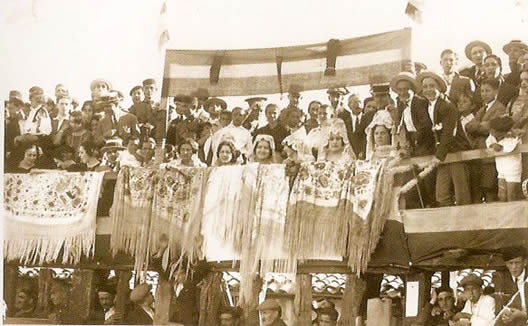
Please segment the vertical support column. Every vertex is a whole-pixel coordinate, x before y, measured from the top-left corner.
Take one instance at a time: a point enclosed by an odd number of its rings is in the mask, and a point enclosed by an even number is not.
[[[70,305],[70,309],[75,312],[77,320],[83,321],[87,319],[92,308],[94,303],[92,299],[93,298],[92,294],[95,290],[95,276],[93,270],[87,270],[77,269],[73,272],[72,279],[72,288]]]
[[[450,272],[448,271],[442,271],[441,274],[441,286],[444,287],[449,287],[450,285]]]
[[[39,270],[38,290],[37,311],[41,312],[43,316],[48,316],[49,312],[48,300],[50,292],[52,277],[52,270],[47,268],[43,268]]]
[[[118,271],[118,280],[116,292],[116,300],[115,307],[116,313],[119,313],[126,317],[126,307],[130,293],[129,281],[131,277],[131,271]]]
[[[200,310],[199,325],[202,326],[217,325],[217,314],[221,304],[222,298],[222,293],[221,289],[222,283],[222,272],[210,272],[207,276],[203,285],[202,286],[200,296]]]
[[[296,289],[294,303],[294,310],[296,321],[296,325],[300,326],[309,325],[311,324],[312,302],[312,278],[311,274],[296,274]]]
[[[362,300],[366,290],[366,281],[355,274],[348,274],[347,277],[343,296],[343,300],[341,306],[342,307],[338,323],[338,326],[350,326],[348,325],[357,326],[356,321],[360,315],[360,308]]]
[[[9,265],[5,264],[4,267],[3,292],[3,297],[7,305],[8,309],[8,315],[13,315],[15,310],[15,302],[17,287],[18,286],[17,281],[17,276],[18,274],[16,265]]]
[[[252,281],[252,294],[251,298],[247,298],[247,302],[242,304],[243,314],[243,324],[246,326],[258,326],[260,322],[259,321],[259,314],[257,310],[259,294],[262,288],[262,279],[257,274]]]
[[[153,321],[154,325],[168,325],[169,321],[169,310],[171,298],[171,285],[169,281],[164,278],[160,276],[157,287],[156,291],[155,300],[155,313]]]
[[[424,305],[430,298],[431,278],[432,273],[416,273],[408,274],[406,280],[406,310],[405,315],[408,326],[415,320],[420,310]]]

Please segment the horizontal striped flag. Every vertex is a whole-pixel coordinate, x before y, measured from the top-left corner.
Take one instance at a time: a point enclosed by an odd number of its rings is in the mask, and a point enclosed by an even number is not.
[[[198,89],[207,89],[211,96],[230,96],[278,93],[294,85],[303,90],[328,89],[334,87],[363,85],[386,82],[402,70],[402,63],[411,59],[411,28],[344,40],[331,40],[328,44],[324,43],[290,47],[238,50],[166,50],[162,96],[189,95]]]
[[[490,253],[496,252],[498,249],[511,246],[523,246],[528,247],[528,201],[519,201],[504,203],[492,203],[477,205],[456,206],[432,209],[403,210],[403,221],[412,263],[413,265],[444,266],[460,266],[464,264],[478,266],[483,264],[489,267],[501,263],[496,257],[490,257]]]

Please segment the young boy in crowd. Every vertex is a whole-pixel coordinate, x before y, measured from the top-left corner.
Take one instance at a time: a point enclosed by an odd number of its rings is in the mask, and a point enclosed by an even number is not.
[[[517,199],[520,187],[522,167],[520,152],[512,155],[499,156],[495,158],[496,168],[498,175],[498,197],[500,201],[513,201]],[[490,134],[486,140],[487,147],[492,149],[497,152],[512,152],[520,142],[519,138],[512,135],[511,130],[513,123],[512,117],[504,116],[492,119],[490,122]]]

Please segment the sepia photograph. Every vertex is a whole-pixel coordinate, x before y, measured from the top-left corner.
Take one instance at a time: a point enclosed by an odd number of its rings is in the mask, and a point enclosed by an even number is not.
[[[528,326],[528,0],[194,0],[0,0],[0,59],[3,131],[2,234],[3,248],[0,316],[3,324],[25,325],[314,326]]]

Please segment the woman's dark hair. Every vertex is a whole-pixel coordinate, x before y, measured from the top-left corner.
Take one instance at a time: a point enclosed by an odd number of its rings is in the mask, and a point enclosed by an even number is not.
[[[219,153],[223,146],[228,146],[230,149],[232,154],[232,158],[230,162],[228,163],[235,163],[240,153],[235,147],[233,143],[229,141],[222,141],[219,145],[217,149],[217,153],[216,154],[219,159]]]
[[[19,162],[23,160],[26,152],[27,151],[30,149],[35,148],[37,153],[37,159],[40,157],[41,153],[41,152],[38,145],[37,144],[33,142],[28,142],[30,143],[25,143],[20,146],[16,152],[18,153],[17,158],[18,156],[18,160],[17,161]]]
[[[81,111],[85,111],[84,110],[86,106],[91,106],[94,111],[95,111],[94,103],[90,100],[86,101],[85,101],[82,106],[81,109]]]
[[[96,145],[93,141],[86,141],[81,144],[87,154],[88,155],[92,157],[96,157],[98,149]]]
[[[502,63],[501,58],[494,54],[490,54],[485,57],[483,62],[485,63],[487,59],[489,59],[491,58],[496,60],[499,66],[499,74],[502,74]]]
[[[258,143],[263,142],[267,143],[270,151],[269,156],[268,155],[267,159],[272,157],[273,153],[272,152],[272,148],[270,142],[264,139],[260,139],[255,145],[253,152],[253,154],[257,155],[256,154],[256,150],[258,146]]]
[[[177,146],[177,153],[180,154],[181,147],[186,144],[190,146],[192,150],[193,154],[195,154],[196,153],[198,149],[196,148],[196,144],[193,139],[188,138],[186,139],[185,139],[180,143]]]

